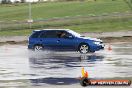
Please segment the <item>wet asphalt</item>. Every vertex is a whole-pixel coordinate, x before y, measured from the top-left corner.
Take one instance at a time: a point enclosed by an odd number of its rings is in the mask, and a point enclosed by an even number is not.
[[[10,88],[11,87],[16,88],[20,87],[21,88],[31,86],[35,86],[56,85],[71,85],[79,83],[78,79],[81,75],[81,71],[82,67],[89,73],[89,78],[98,79],[114,79],[118,78],[131,79],[132,77],[132,43],[115,43],[111,45],[112,49],[113,50],[108,51],[108,47],[106,44],[105,50],[97,51],[99,52],[85,54],[81,54],[78,52],[57,52],[51,51],[35,52],[28,50],[26,45],[12,45],[8,44],[0,46],[0,87]]]

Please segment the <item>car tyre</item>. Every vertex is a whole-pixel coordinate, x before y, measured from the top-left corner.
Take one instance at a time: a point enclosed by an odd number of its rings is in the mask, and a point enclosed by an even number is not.
[[[88,44],[81,44],[79,47],[79,52],[83,54],[85,54],[89,52],[89,48]]]
[[[41,45],[35,45],[34,47],[34,51],[42,51],[43,50],[43,46]]]
[[[91,85],[90,79],[87,78],[83,78],[80,80],[80,84],[84,87]]]

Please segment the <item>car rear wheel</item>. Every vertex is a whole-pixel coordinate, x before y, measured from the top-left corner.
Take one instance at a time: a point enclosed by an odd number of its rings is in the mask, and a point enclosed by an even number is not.
[[[43,46],[41,45],[35,45],[34,47],[34,51],[42,51],[43,50]]]
[[[89,46],[86,44],[81,44],[79,47],[79,52],[85,54],[89,52]]]

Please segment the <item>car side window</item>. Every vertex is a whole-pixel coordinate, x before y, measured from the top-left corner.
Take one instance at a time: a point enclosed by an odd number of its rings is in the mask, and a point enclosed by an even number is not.
[[[40,38],[57,38],[57,36],[56,31],[47,31],[43,32],[40,36]]]
[[[58,31],[57,34],[58,38],[68,38],[69,36],[73,36],[71,34],[65,31]]]

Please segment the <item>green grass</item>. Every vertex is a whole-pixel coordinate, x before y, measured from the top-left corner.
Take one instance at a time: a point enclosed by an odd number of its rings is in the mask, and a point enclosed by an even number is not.
[[[114,1],[108,0],[97,0],[97,2],[60,2],[44,3],[32,4],[32,18],[35,20],[40,19],[44,19],[57,17],[74,16],[80,15],[85,16],[89,14],[91,14],[100,15],[104,13],[109,13],[107,14],[114,12],[125,12],[130,10],[126,3],[123,2],[123,0],[118,0]],[[1,5],[0,8],[0,20],[27,20],[28,18],[28,4],[17,4],[15,5]]]
[[[6,21],[5,24],[2,24],[3,29],[2,27],[0,31],[0,36],[11,35],[11,36],[16,35],[28,35],[30,34],[32,30],[36,29],[53,28],[66,28],[74,30],[80,32],[95,32],[114,31],[127,30],[131,30],[132,28],[131,23],[132,25],[132,15],[127,15],[128,13],[126,12],[131,12],[130,8],[128,7],[126,3],[123,2],[123,0],[118,0],[114,1],[110,0],[97,0],[97,2],[58,2],[38,3],[33,3],[32,6],[32,17],[34,21],[41,20],[46,20],[42,22],[37,22],[32,24],[32,29],[29,29],[29,28],[28,24],[17,24],[13,26],[13,24],[12,20],[22,21],[26,21],[28,18],[28,3],[23,4],[7,5],[0,5],[0,21]],[[125,15],[113,16],[113,14],[117,12],[123,14]],[[50,21],[49,19],[54,19],[52,18],[57,18],[57,20]],[[102,16],[105,15],[103,14],[108,15],[108,17]],[[6,23],[7,22],[11,23],[9,24],[11,25],[7,24]],[[72,17],[75,17],[73,20]]]

